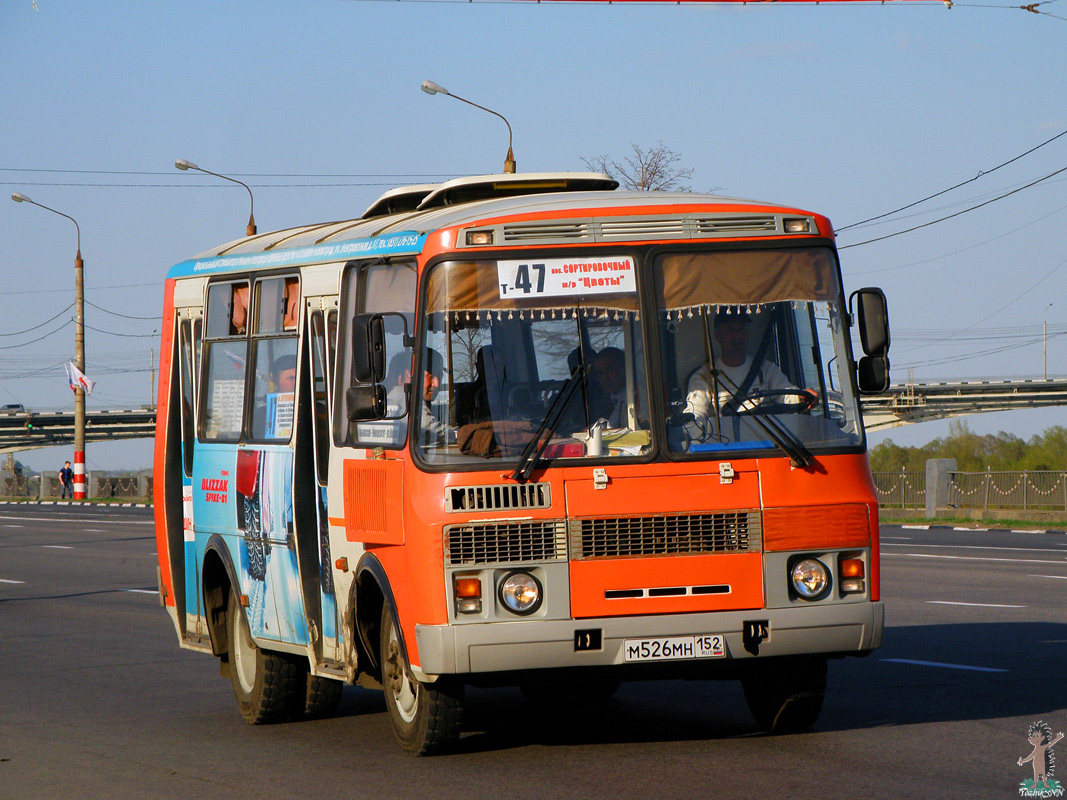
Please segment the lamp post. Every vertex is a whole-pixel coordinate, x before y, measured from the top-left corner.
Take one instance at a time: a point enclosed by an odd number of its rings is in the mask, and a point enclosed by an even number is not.
[[[1044,379],[1047,380],[1047,310],[1052,307],[1053,303],[1050,302],[1045,308],[1043,324],[1043,369]]]
[[[246,236],[252,236],[256,234],[257,230],[254,218],[254,199],[251,191],[248,185],[237,179],[223,175],[201,168],[193,163],[183,159],[175,161],[175,168],[183,171],[190,170],[199,171],[240,185],[244,187],[248,193],[250,198],[250,214],[246,232]]]
[[[443,87],[429,80],[424,80],[421,85],[422,90],[430,95],[441,94],[448,96],[473,106],[496,116],[503,120],[507,126],[509,134],[509,147],[504,166],[504,173],[510,174],[516,172],[516,163],[513,155],[512,142],[512,130],[510,124],[504,116],[497,112],[477,104],[451,93]]]
[[[84,295],[83,262],[80,250],[80,227],[73,217],[38,203],[18,192],[11,194],[12,201],[29,203],[63,217],[74,223],[77,235],[77,248],[75,262],[75,365],[81,372],[85,370],[84,326]],[[85,449],[86,405],[84,387],[75,385],[74,482],[73,499],[86,499]]]

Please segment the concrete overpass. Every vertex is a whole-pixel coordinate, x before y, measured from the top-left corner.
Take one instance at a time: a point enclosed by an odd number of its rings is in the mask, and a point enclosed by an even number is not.
[[[1035,379],[925,383],[911,383],[892,386],[888,392],[861,398],[867,430],[879,430],[907,424],[985,412],[1067,405],[1067,378]],[[68,445],[73,442],[74,416],[72,411],[31,412],[0,414],[0,454],[57,445]],[[87,412],[86,438],[89,442],[153,437],[156,411],[151,406],[136,409],[92,410]]]
[[[74,437],[74,411],[30,412],[0,414],[0,453],[16,452],[38,448],[72,444]],[[88,410],[86,416],[86,442],[93,442],[154,437],[155,409],[150,406],[137,409]]]
[[[978,413],[1053,406],[1067,404],[1067,378],[992,381],[976,381],[929,383],[912,383],[893,386],[885,394],[866,396],[861,399],[865,424],[868,430],[877,430],[914,423]]]

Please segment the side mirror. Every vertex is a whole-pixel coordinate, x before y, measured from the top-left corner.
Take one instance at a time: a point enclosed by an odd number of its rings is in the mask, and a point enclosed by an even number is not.
[[[353,381],[362,384],[378,384],[383,380],[385,371],[385,340],[383,319],[381,314],[360,314],[353,317],[352,327]]]
[[[890,364],[887,356],[865,356],[861,358],[857,366],[858,389],[862,394],[877,394],[889,390],[890,380],[889,372]]]
[[[366,420],[379,420],[384,418],[386,414],[386,394],[384,386],[380,384],[362,385],[346,389],[346,403],[347,415],[350,422],[356,422]]]
[[[886,356],[890,346],[890,339],[887,303],[884,293],[881,289],[869,287],[855,291],[850,297],[850,313],[853,301],[857,301],[856,306],[861,343],[863,351],[867,356]]]

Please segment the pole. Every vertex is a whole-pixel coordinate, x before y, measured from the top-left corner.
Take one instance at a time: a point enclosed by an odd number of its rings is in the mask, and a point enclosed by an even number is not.
[[[87,495],[86,488],[85,447],[86,403],[84,387],[75,386],[74,489],[73,495],[74,499],[85,499]],[[75,357],[76,365],[80,371],[85,372],[84,320],[84,297],[83,262],[79,246],[75,261]]]

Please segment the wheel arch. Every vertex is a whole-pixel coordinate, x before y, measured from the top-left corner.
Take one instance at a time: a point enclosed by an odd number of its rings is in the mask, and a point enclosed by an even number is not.
[[[358,643],[360,659],[369,667],[366,671],[380,680],[382,676],[378,645],[380,633],[382,607],[387,604],[391,613],[403,656],[407,660],[408,654],[397,606],[387,573],[380,560],[373,553],[365,553],[358,563],[352,592],[354,639]]]
[[[227,618],[228,612],[227,602],[229,594],[235,590],[239,593],[240,585],[230,550],[220,535],[211,536],[206,546],[202,564],[201,588],[206,622],[210,638],[212,654],[216,656],[225,656],[229,651]]]

